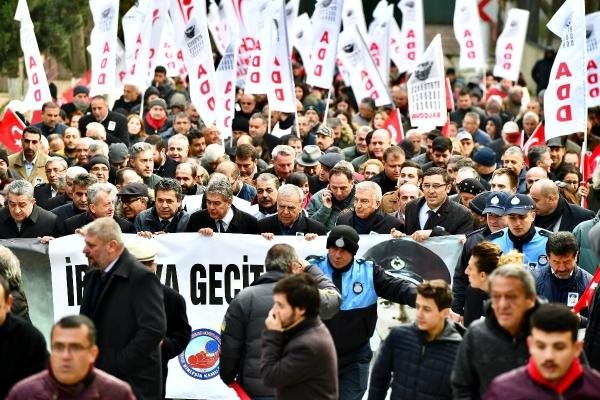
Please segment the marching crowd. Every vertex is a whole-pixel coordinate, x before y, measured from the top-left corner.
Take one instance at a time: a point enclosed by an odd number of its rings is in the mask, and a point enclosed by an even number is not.
[[[323,255],[301,260],[292,246],[275,244],[266,255],[264,273],[230,302],[221,331],[220,377],[227,386],[237,382],[252,399],[384,399],[391,387],[391,399],[465,399],[598,398],[600,359],[600,293],[595,294],[592,303],[573,313],[593,279],[600,256],[600,167],[585,181],[579,169],[585,134],[589,151],[600,143],[600,109],[588,111],[588,131],[558,137],[524,151],[522,146],[543,119],[544,77],[538,83],[538,95],[529,95],[525,83],[495,78],[490,72],[482,79],[464,81],[447,69],[456,103],[446,126],[426,132],[410,127],[405,77],[392,73],[391,90],[394,105],[377,108],[371,98],[358,99],[337,79],[331,93],[305,85],[302,64],[293,63],[297,114],[271,111],[264,95],[238,93],[231,138],[200,118],[185,89],[157,66],[151,86],[143,92],[128,84],[111,108],[105,96],[90,96],[86,86],[74,87],[72,102],[60,105],[55,101],[43,104],[40,121],[23,129],[21,152],[10,154],[0,149],[0,239],[37,238],[43,243],[74,232],[85,236],[85,253],[92,267],[85,277],[80,316],[64,317],[51,328],[49,354],[42,334],[31,325],[17,257],[0,247],[0,357],[12,360],[0,367],[0,396],[11,399],[46,398],[164,399],[168,360],[184,351],[192,336],[183,297],[154,277],[156,251],[145,240],[159,234],[180,232],[257,234],[270,241],[276,235],[304,236],[307,241],[328,234]],[[360,235],[381,234],[423,242],[437,236],[464,235],[464,244],[451,282],[428,280],[416,284],[390,274],[373,260],[356,257]],[[377,298],[415,307],[415,322],[392,328],[374,359],[369,342],[377,321]],[[391,113],[400,113],[405,134],[398,143],[386,127]],[[125,240],[121,233],[137,233],[137,240]],[[585,329],[585,340],[578,339],[578,330]]]

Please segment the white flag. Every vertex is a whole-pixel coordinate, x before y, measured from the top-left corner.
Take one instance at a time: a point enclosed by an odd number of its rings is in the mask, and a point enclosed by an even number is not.
[[[340,34],[339,43],[339,56],[343,64],[350,67],[347,69],[352,89],[357,100],[366,97],[371,97],[377,106],[384,106],[392,103],[386,87],[379,74],[371,57],[365,41],[356,25],[346,29]]]
[[[121,41],[117,38],[116,63],[116,74],[115,93],[122,93],[123,88],[127,71],[125,57],[125,50],[124,46]]]
[[[344,28],[349,28],[355,25],[357,26],[364,38],[366,38],[368,33],[362,4],[362,1],[358,0],[344,0],[343,3],[342,20]]]
[[[425,37],[422,0],[402,0],[397,4],[402,13],[402,27],[401,31],[393,18],[390,35],[390,57],[398,68],[399,72],[412,72],[415,66],[416,59],[422,55],[425,45]]]
[[[437,126],[442,126],[446,123],[447,117],[445,91],[445,84],[444,61],[440,34],[437,34],[423,54],[417,61],[417,66],[408,81],[407,85],[408,93],[409,115],[412,126],[429,131]]]
[[[299,0],[289,0],[285,7],[285,14],[286,18],[287,28],[289,32],[293,31],[295,22],[298,16],[299,8]]]
[[[91,81],[90,96],[109,94],[115,90],[116,72],[117,34],[119,7],[119,0],[90,0],[89,5],[93,16],[94,26],[90,37],[91,59]]]
[[[571,134],[577,132],[587,132],[587,117],[586,94],[585,90],[587,54],[584,0],[566,0],[547,24],[548,29],[561,38],[561,45],[552,66],[549,83],[544,96],[544,111],[546,140],[555,137]]]
[[[147,14],[147,20],[151,17],[151,21],[146,21],[146,32],[148,32],[149,39],[148,58],[148,63],[146,67],[147,75],[147,83],[149,84],[152,80],[154,76],[154,69],[159,65],[158,60],[158,56],[161,46],[161,41],[166,19],[168,18],[168,11],[164,5],[163,0],[152,0],[152,8],[150,14]]]
[[[199,2],[192,0],[172,0],[170,9],[170,13],[175,31],[175,42],[183,51],[183,58],[189,73],[189,90],[191,100],[206,125],[214,124],[216,117],[215,113],[216,105],[215,71],[210,40],[205,16],[199,6]]]
[[[223,140],[231,136],[232,132],[232,120],[234,116],[235,108],[235,100],[236,90],[235,86],[236,78],[236,72],[237,42],[231,42],[225,51],[217,68],[216,72],[217,92],[218,92],[217,101],[218,101],[216,111],[217,117],[216,124],[221,134]]]
[[[43,63],[35,35],[33,23],[31,19],[28,6],[26,0],[19,0],[14,18],[15,20],[20,21],[20,42],[22,50],[28,78],[28,89],[25,98],[24,103],[28,110],[40,110],[44,103],[52,100]]]
[[[174,35],[174,28],[170,17],[168,14],[165,19],[165,23],[163,29],[160,48],[158,56],[157,65],[163,65],[167,70],[167,76],[178,76],[182,78],[182,80],[186,77],[187,73],[183,59],[182,51],[175,43],[173,39]]]
[[[503,31],[497,40],[496,47],[496,61],[493,72],[494,76],[509,79],[513,81],[517,81],[519,75],[526,36],[529,16],[529,11],[515,8],[509,10]]]
[[[586,16],[586,32],[588,57],[587,68],[587,107],[593,107],[600,106],[600,12],[596,12]]]
[[[125,14],[122,19],[122,24],[125,43],[125,55],[127,68],[124,83],[137,86],[140,91],[144,91],[148,85],[148,70],[147,70],[149,55],[149,36],[151,29],[151,18],[147,18],[153,7],[153,0],[139,1],[138,4],[131,7]]]
[[[482,33],[480,19],[478,9],[477,0],[456,0],[453,22],[454,33],[460,48],[459,70],[470,69],[483,70],[486,66],[486,58],[484,52],[484,47],[482,41]]]
[[[271,52],[267,61],[267,81],[268,87],[267,94],[270,110],[280,111],[293,114],[296,110],[296,101],[294,87],[294,83],[289,55],[289,49],[287,25],[285,14],[284,0],[276,0],[271,3],[270,34]]]
[[[241,9],[241,13],[245,27],[249,35],[254,41],[254,48],[251,52],[250,60],[245,81],[245,93],[250,94],[263,94],[268,92],[267,76],[268,72],[267,63],[272,45],[269,39],[269,30],[270,0],[246,1],[246,6]]]
[[[289,36],[290,44],[296,48],[302,59],[303,65],[307,72],[310,68],[310,42],[309,38],[311,37],[312,27],[310,18],[307,13],[303,13],[295,19],[293,30],[288,29],[288,32],[292,32]]]
[[[321,88],[329,89],[332,84],[338,45],[338,40],[341,22],[342,4],[343,0],[317,0],[315,7],[315,11],[312,17],[312,33],[310,43],[311,55],[310,68],[307,72],[307,84]]]
[[[231,41],[232,37],[227,18],[225,14],[224,7],[225,7],[223,3],[217,5],[214,0],[210,0],[207,17],[208,27],[215,43],[217,49],[222,56],[226,50],[228,45]]]
[[[369,41],[368,45],[371,56],[383,81],[386,85],[389,80],[390,72],[390,56],[389,52],[390,34],[390,23],[393,16],[393,5],[388,5],[386,0],[381,0],[378,4],[373,13],[373,20],[369,26],[368,35]]]

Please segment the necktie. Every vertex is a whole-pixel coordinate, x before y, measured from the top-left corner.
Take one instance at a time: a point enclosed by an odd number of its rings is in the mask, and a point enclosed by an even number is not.
[[[427,213],[428,217],[424,226],[424,229],[429,229],[433,228],[429,225],[433,224],[433,218],[435,215],[435,211],[431,210],[428,210]]]
[[[225,228],[223,220],[218,220],[217,222],[218,228],[220,233],[225,233]]]
[[[167,230],[167,228],[170,222],[169,220],[162,220],[160,221],[161,229],[164,232],[168,231]]]

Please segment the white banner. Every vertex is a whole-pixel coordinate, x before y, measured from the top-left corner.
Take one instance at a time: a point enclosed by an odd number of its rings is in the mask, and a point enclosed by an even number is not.
[[[586,35],[588,56],[587,69],[587,107],[591,108],[592,107],[600,106],[600,12],[595,12],[586,16]]]
[[[343,2],[342,15],[342,20],[344,28],[345,29],[355,25],[358,27],[361,33],[365,37],[367,37],[367,29],[362,2],[363,1],[357,0],[346,0]]]
[[[258,235],[216,234],[212,237],[203,237],[196,233],[180,233],[155,236],[151,245],[157,249],[158,276],[161,282],[177,290],[186,299],[187,313],[192,330],[192,340],[184,353],[169,362],[169,371],[167,383],[167,398],[206,399],[238,399],[233,392],[223,384],[219,377],[218,351],[220,347],[219,335],[222,319],[229,303],[238,292],[252,283],[263,272],[265,253],[275,243],[287,243],[295,247],[300,257],[326,254],[326,237],[322,236],[312,241],[305,241],[302,237],[290,236],[277,236],[270,242]],[[371,257],[391,273],[409,279],[444,279],[450,283],[456,261],[462,248],[459,235],[430,239],[420,244],[408,239],[390,240],[390,235],[361,235],[357,257]],[[87,261],[82,252],[84,245],[83,238],[77,234],[50,241],[49,247],[52,281],[54,321],[66,315],[78,314],[84,273],[87,267]],[[207,368],[195,367],[189,364],[190,357],[201,352],[208,353],[206,345],[210,338],[218,343],[217,351],[213,350],[215,362]],[[129,234],[126,240],[147,240]]]
[[[390,23],[393,18],[393,5],[388,5],[386,0],[380,0],[373,13],[373,20],[369,26],[368,33],[368,43],[369,51],[379,74],[383,82],[387,87],[390,75]]]
[[[454,34],[460,47],[460,52],[459,69],[463,70],[467,69],[484,70],[486,66],[486,58],[482,38],[482,32],[478,9],[477,0],[456,0],[453,21]]]
[[[173,39],[174,35],[174,28],[170,16],[167,14],[163,29],[161,41],[161,45],[158,56],[157,65],[163,65],[167,70],[167,76],[171,77],[178,76],[184,79],[188,73],[183,60],[183,52],[175,43]]]
[[[587,132],[587,113],[585,84],[586,80],[587,47],[586,40],[585,8],[584,0],[566,0],[547,24],[548,29],[561,38],[561,45],[552,66],[549,83],[544,96],[544,111],[546,140],[554,137],[566,135],[578,132]]]
[[[270,49],[271,51],[267,60],[267,94],[270,110],[292,113],[296,112],[296,102],[292,72],[289,54],[290,54],[288,36],[287,22],[285,16],[285,5],[284,0],[276,0],[271,3],[270,8],[271,18],[269,18],[270,24],[269,28],[270,34]]]
[[[125,79],[125,83],[137,86],[142,93],[145,90],[149,83],[148,79],[149,73],[147,69],[149,56],[149,48],[150,34],[152,26],[152,18],[151,16],[154,0],[141,1],[129,9],[122,18],[122,25],[125,44],[127,72]]]
[[[218,95],[217,98],[218,103],[216,109],[217,119],[216,124],[221,134],[223,140],[231,136],[232,132],[232,120],[234,116],[235,108],[235,101],[236,91],[235,87],[236,77],[236,70],[237,46],[236,42],[232,42],[226,49],[223,55],[216,71],[216,78]]]
[[[171,0],[170,13],[175,32],[175,42],[183,51],[183,56],[186,67],[189,72],[189,89],[191,100],[206,125],[215,123],[216,95],[215,72],[211,45],[206,20],[198,1],[190,0]]]
[[[287,26],[288,32],[294,32],[294,27],[298,16],[299,8],[299,0],[289,0],[285,5],[285,15]],[[291,47],[290,50],[291,52]]]
[[[126,75],[127,75],[127,70],[125,56],[126,58],[124,45],[122,43],[119,39],[117,39],[116,54],[116,73],[115,94],[122,93]]]
[[[390,56],[398,68],[400,73],[405,71],[412,72],[416,65],[416,61],[423,53],[425,46],[425,38],[422,0],[402,0],[397,4],[402,13],[402,29],[400,30],[395,20],[392,21],[390,43]]]
[[[307,13],[303,13],[296,18],[292,29],[287,31],[292,33],[289,37],[290,43],[297,50],[300,55],[305,71],[310,70],[310,56],[311,52],[310,47],[310,40],[312,29],[312,25],[311,20]]]
[[[376,106],[382,106],[391,104],[391,99],[387,90],[387,87],[382,80],[378,72],[372,59],[364,39],[361,34],[357,26],[353,26],[341,32],[339,40],[339,57],[344,65],[349,66],[347,69],[352,89],[357,100],[366,97],[371,97],[375,102]]]
[[[342,0],[317,0],[315,7],[315,11],[312,17],[312,31],[310,43],[311,54],[310,61],[310,68],[307,72],[307,84],[321,88],[329,89],[332,84],[338,46],[338,38],[341,24]]]
[[[268,79],[268,61],[272,45],[270,41],[270,0],[243,1],[240,12],[243,19],[243,25],[247,32],[247,39],[251,39],[254,41],[253,48],[250,52],[250,60],[247,69],[245,81],[244,92],[248,94],[263,94],[268,93],[269,88]]]
[[[224,4],[217,5],[214,0],[210,0],[210,3],[208,7],[207,21],[209,30],[212,36],[217,49],[221,55],[223,55],[232,39],[231,31],[228,22],[224,9]]]
[[[409,78],[407,85],[408,89],[409,109],[409,115],[412,126],[427,130],[433,129],[437,126],[442,126],[446,123],[447,117],[445,95],[445,77],[443,53],[440,33],[437,34],[423,54],[416,62],[417,67]]]
[[[41,110],[43,104],[52,100],[45,72],[43,61],[40,54],[34,30],[34,27],[26,0],[19,0],[15,14],[14,19],[20,22],[20,42],[28,78],[28,86],[24,101],[27,110]]]
[[[519,75],[526,36],[529,17],[529,11],[515,8],[509,10],[502,33],[498,38],[496,44],[496,61],[493,72],[494,76],[509,79],[513,81],[517,81]]]
[[[110,94],[115,90],[116,72],[117,34],[119,9],[119,0],[90,0],[89,5],[93,16],[94,26],[90,36],[91,61],[91,81],[90,96]]]
[[[146,22],[146,31],[149,37],[148,59],[148,63],[146,67],[147,81],[148,86],[153,79],[156,66],[161,65],[158,62],[165,23],[169,17],[168,10],[164,4],[164,0],[152,0],[151,3],[152,6],[151,13],[146,15],[152,20]]]

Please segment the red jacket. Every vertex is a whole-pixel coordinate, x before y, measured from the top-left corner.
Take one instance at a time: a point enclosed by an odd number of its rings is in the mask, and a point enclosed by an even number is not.
[[[82,400],[136,400],[129,384],[114,377],[98,369],[93,368],[89,375],[80,384],[72,386],[64,386],[59,383],[53,378],[48,370],[43,371],[27,378],[19,382],[13,387],[6,400],[19,400],[23,399],[32,400],[46,400],[50,399],[65,400],[77,399]]]
[[[549,388],[534,381],[529,374],[527,365],[497,376],[491,384],[484,397],[485,400],[531,400],[562,399],[566,400],[571,399],[575,400],[598,399],[600,384],[600,373],[595,370],[582,366],[583,372],[561,395]]]

